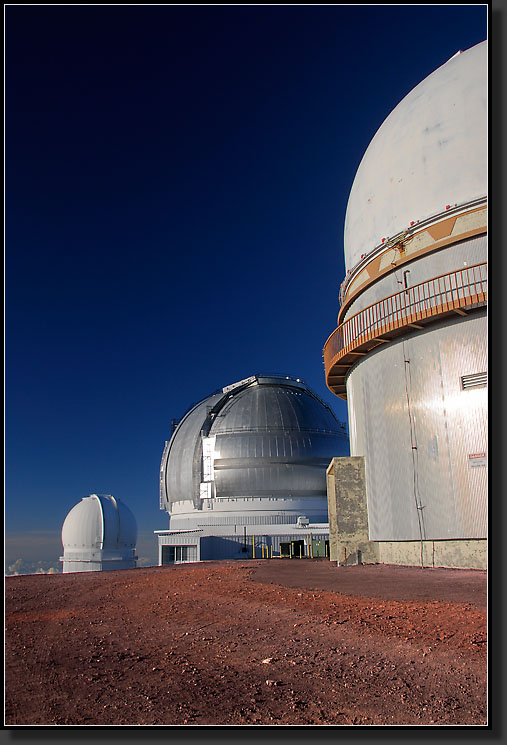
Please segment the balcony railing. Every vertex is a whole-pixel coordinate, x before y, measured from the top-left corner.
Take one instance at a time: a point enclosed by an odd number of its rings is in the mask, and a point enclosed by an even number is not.
[[[324,346],[324,360],[327,385],[336,393],[343,396],[347,371],[360,355],[379,344],[387,342],[411,326],[420,327],[440,316],[454,312],[466,314],[466,310],[487,303],[487,263],[484,262],[436,277],[389,296],[365,308],[349,318],[330,335]]]

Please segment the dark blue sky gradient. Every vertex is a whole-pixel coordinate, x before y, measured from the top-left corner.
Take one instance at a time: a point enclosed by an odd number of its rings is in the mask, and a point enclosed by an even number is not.
[[[388,114],[413,87],[460,49],[466,49],[487,38],[487,6],[147,6],[7,6],[6,11],[6,464],[6,530],[59,530],[67,511],[86,493],[112,493],[132,507],[141,529],[164,529],[168,517],[158,509],[158,471],[164,440],[170,437],[170,420],[216,389],[257,372],[275,372],[302,377],[346,421],[346,405],[325,388],[321,349],[336,323],[339,286],[344,274],[343,227],[348,196],[357,167],[374,133]]]

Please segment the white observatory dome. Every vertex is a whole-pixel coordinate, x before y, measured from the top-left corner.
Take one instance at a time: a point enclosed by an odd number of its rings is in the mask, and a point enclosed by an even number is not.
[[[63,564],[63,572],[131,568],[135,568],[135,548],[137,537],[137,525],[133,514],[124,503],[110,495],[99,495],[93,494],[84,498],[68,513],[62,528],[62,541],[64,549]]]
[[[350,194],[345,221],[344,240],[346,270],[352,270],[364,254],[368,254],[386,240],[407,229],[411,224],[444,212],[447,205],[466,205],[487,195],[487,42],[483,42],[462,53],[458,53],[419,84],[404,98],[386,119],[372,140],[359,166]]]

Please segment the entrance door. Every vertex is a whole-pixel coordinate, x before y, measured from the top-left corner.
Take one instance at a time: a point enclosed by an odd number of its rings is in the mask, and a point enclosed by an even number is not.
[[[291,558],[305,558],[305,545],[304,540],[300,540],[291,542]]]
[[[162,565],[170,564],[174,563],[174,546],[162,545]]]

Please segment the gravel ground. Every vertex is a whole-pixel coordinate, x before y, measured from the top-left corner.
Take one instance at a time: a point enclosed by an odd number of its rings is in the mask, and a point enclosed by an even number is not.
[[[272,560],[215,562],[98,573],[6,577],[6,726],[35,725],[486,725],[486,572],[382,566],[378,565],[339,568],[325,560]]]

